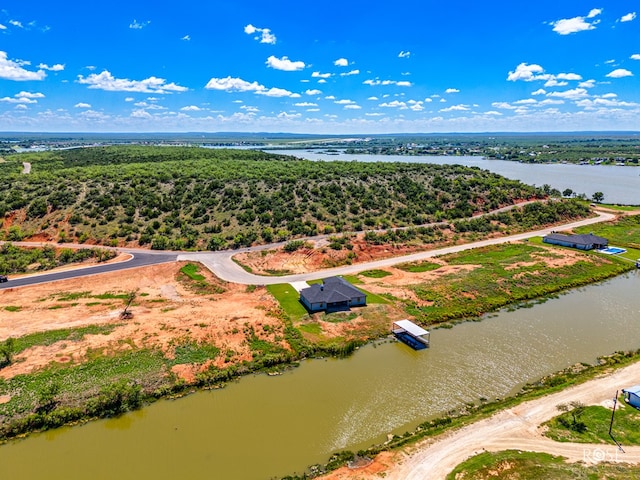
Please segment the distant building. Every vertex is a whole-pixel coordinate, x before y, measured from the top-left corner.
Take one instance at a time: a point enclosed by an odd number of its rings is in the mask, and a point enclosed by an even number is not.
[[[630,405],[636,408],[640,409],[640,385],[621,390],[624,394],[625,401]]]
[[[347,310],[353,306],[362,306],[366,305],[366,295],[341,277],[331,277],[324,280],[322,284],[314,284],[300,291],[300,301],[310,312]]]
[[[558,245],[584,250],[599,249],[607,248],[608,242],[607,238],[600,237],[592,234],[570,235],[556,233],[552,233],[543,237],[543,242]]]

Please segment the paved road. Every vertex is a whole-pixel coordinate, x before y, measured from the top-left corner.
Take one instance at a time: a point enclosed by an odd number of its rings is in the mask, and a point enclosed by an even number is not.
[[[55,272],[38,274],[29,276],[12,278],[6,283],[0,283],[0,290],[10,288],[34,285],[73,278],[117,271],[124,271],[123,275],[129,274],[126,270],[149,265],[172,262],[176,261],[178,254],[174,252],[151,253],[145,252],[135,252],[130,259],[123,262],[110,263]]]
[[[183,252],[157,251],[141,249],[117,248],[118,251],[131,254],[133,258],[128,261],[62,271],[15,278],[6,283],[0,284],[0,289],[25,286],[109,272],[125,270],[143,266],[178,261],[199,261],[221,279],[235,283],[251,285],[263,285],[320,279],[329,276],[351,274],[366,270],[393,266],[402,263],[423,260],[437,256],[484,246],[505,243],[548,234],[553,230],[565,230],[613,219],[616,215],[598,211],[598,216],[580,221],[530,232],[426,251],[403,256],[301,274],[275,277],[261,276],[249,273],[233,261],[232,257],[238,253],[250,251],[261,251],[282,246],[285,242],[220,252]],[[42,242],[14,242],[15,245],[28,246],[43,246]],[[75,248],[91,248],[95,246],[66,244],[61,246]],[[313,239],[323,238],[320,236]]]

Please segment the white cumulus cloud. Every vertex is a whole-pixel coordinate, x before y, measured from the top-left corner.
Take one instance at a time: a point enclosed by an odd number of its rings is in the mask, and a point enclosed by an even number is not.
[[[579,75],[574,73],[561,73],[556,76],[557,78],[562,80],[577,81],[582,80],[582,76]]]
[[[0,50],[0,78],[8,80],[20,81],[43,80],[46,76],[46,72],[41,69],[35,72],[24,69],[22,66],[29,65],[29,62],[18,60],[9,60],[6,52]]]
[[[316,71],[312,73],[312,77],[315,78],[321,78],[325,79],[330,77],[333,75],[330,73],[321,73]]]
[[[630,56],[630,59],[635,60],[640,60],[640,54],[634,54]]]
[[[636,17],[636,12],[631,12],[625,15],[620,18],[620,22],[628,22],[633,21]]]
[[[607,73],[606,77],[613,78],[620,78],[633,76],[633,73],[626,69],[620,68],[614,70],[608,74]]]
[[[545,80],[550,77],[544,73],[544,68],[537,64],[532,64],[520,63],[513,72],[510,71],[507,78],[508,81],[516,81],[520,80],[524,81]]]
[[[379,103],[379,107],[386,108],[393,108],[406,109],[408,108],[406,103],[396,100],[389,102],[384,102],[380,104]]]
[[[546,95],[552,97],[562,98],[571,100],[575,100],[587,97],[588,95],[587,90],[583,88],[577,88],[559,92],[552,92]]]
[[[306,96],[307,95],[317,95],[322,94],[322,91],[317,89],[309,89],[305,91]]]
[[[454,93],[459,93],[460,91],[459,89],[453,88],[447,88],[445,91],[445,93],[449,94]]]
[[[9,103],[22,104],[33,104],[37,103],[37,99],[44,98],[45,96],[44,94],[37,92],[36,93],[30,92],[22,91],[12,97],[8,97],[0,98],[0,101]]]
[[[199,111],[203,110],[199,107],[195,105],[191,105],[183,107],[179,110],[184,111]]]
[[[595,25],[599,24],[599,20],[588,21],[598,16],[602,13],[602,9],[592,9],[587,16],[579,16],[567,19],[561,19],[551,23],[555,32],[561,35],[566,35],[583,31],[595,29]]]
[[[450,107],[444,108],[438,111],[442,112],[461,111],[468,111],[470,106],[462,104],[458,104],[460,105],[454,105]]]
[[[256,94],[262,95],[270,97],[287,97],[296,98],[300,97],[300,95],[281,88],[276,87],[272,87],[272,88],[256,91]]]
[[[272,33],[270,29],[266,28],[260,28],[256,27],[251,24],[249,24],[244,27],[244,32],[249,35],[256,33],[260,34],[253,38],[261,43],[270,44],[276,44],[277,40],[276,36]]]
[[[411,56],[411,52],[409,51],[400,51],[398,55],[399,58],[407,58]]]
[[[91,108],[91,104],[81,102],[74,105],[75,108],[81,108],[86,109]]]
[[[63,71],[65,68],[65,66],[61,64],[55,64],[51,66],[50,66],[46,64],[42,63],[37,67],[43,70],[56,71]]]
[[[344,72],[339,75],[342,76],[349,76],[356,75],[360,74],[360,70],[356,69],[348,72]]]
[[[188,88],[180,86],[174,83],[168,83],[165,79],[152,76],[146,79],[140,80],[119,79],[114,77],[109,71],[105,70],[99,74],[91,74],[86,77],[79,75],[77,81],[81,84],[87,84],[92,89],[99,89],[107,91],[134,92],[164,94],[187,91]]]
[[[293,61],[289,60],[287,56],[283,56],[282,58],[278,58],[274,56],[269,56],[266,62],[268,67],[284,71],[299,71],[305,68],[305,63],[302,61]]]
[[[578,86],[582,88],[593,88],[595,84],[595,80],[591,79],[590,80],[584,81],[579,83]]]
[[[408,81],[381,80],[378,79],[369,79],[362,82],[366,85],[374,86],[383,85],[381,86],[395,85],[404,87],[408,87],[412,86],[412,83]]]
[[[334,65],[337,66],[345,67],[349,65],[349,63],[347,59],[345,58],[340,58],[334,61]]]

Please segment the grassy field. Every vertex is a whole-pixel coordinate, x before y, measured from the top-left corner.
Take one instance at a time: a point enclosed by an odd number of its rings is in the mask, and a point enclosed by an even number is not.
[[[432,262],[426,261],[421,261],[419,262],[415,262],[405,263],[395,266],[399,269],[407,272],[414,273],[421,273],[434,270],[440,267],[441,265]]]
[[[627,248],[631,248],[640,249],[640,215],[626,216],[615,222],[608,222],[600,223],[589,226],[576,229],[576,232],[584,234],[592,232],[596,235],[604,237],[608,239],[610,245]]]
[[[611,444],[612,440],[608,433],[612,414],[611,410],[601,406],[586,406],[577,419],[584,424],[584,431],[578,431],[574,428],[569,428],[573,420],[572,412],[565,412],[549,421],[544,425],[548,427],[546,436],[558,441],[584,443],[602,443]],[[634,408],[625,404],[621,396],[616,410],[612,432],[616,440],[623,445],[640,445],[640,412]]]
[[[508,450],[500,452],[492,453],[486,452],[472,457],[456,467],[446,478],[450,480],[464,479],[469,480],[483,480],[487,479],[506,480],[516,479],[521,480],[582,480],[602,479],[615,480],[628,480],[640,478],[640,467],[631,467],[627,465],[608,464],[608,463],[587,466],[581,463],[566,463],[563,458],[543,453]]]
[[[430,324],[468,317],[475,317],[511,304],[543,297],[556,292],[605,279],[633,269],[634,265],[616,257],[586,252],[575,252],[582,257],[572,264],[562,261],[562,255],[553,249],[536,245],[532,242],[521,242],[478,248],[440,257],[449,265],[468,266],[466,271],[448,274],[411,287],[420,299],[430,302],[430,306],[419,306],[410,302],[406,305],[407,312],[424,324]]]
[[[19,375],[9,380],[0,380],[0,395],[11,395],[11,401],[0,405],[0,419],[34,411],[37,406],[38,396],[48,385],[55,384],[60,386],[60,397],[64,396],[72,399],[71,404],[80,404],[96,394],[100,389],[121,380],[132,380],[144,382],[142,386],[146,391],[153,391],[166,381],[164,371],[167,361],[159,351],[139,350],[112,356],[102,356],[98,352],[87,362],[69,367],[57,364],[43,370],[27,375]]]
[[[390,272],[383,270],[376,269],[372,270],[367,270],[359,273],[359,275],[361,275],[370,278],[383,278],[387,276],[390,276],[391,274]]]

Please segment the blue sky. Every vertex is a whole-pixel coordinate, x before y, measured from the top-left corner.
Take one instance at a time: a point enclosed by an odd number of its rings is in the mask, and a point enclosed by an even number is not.
[[[640,4],[639,0],[503,2],[409,0],[399,3],[353,0],[315,2],[285,1],[184,1],[173,3],[111,0],[107,2],[9,0],[0,4],[0,131],[83,132],[178,132],[195,131],[284,132],[334,134],[528,131],[640,130]]]

